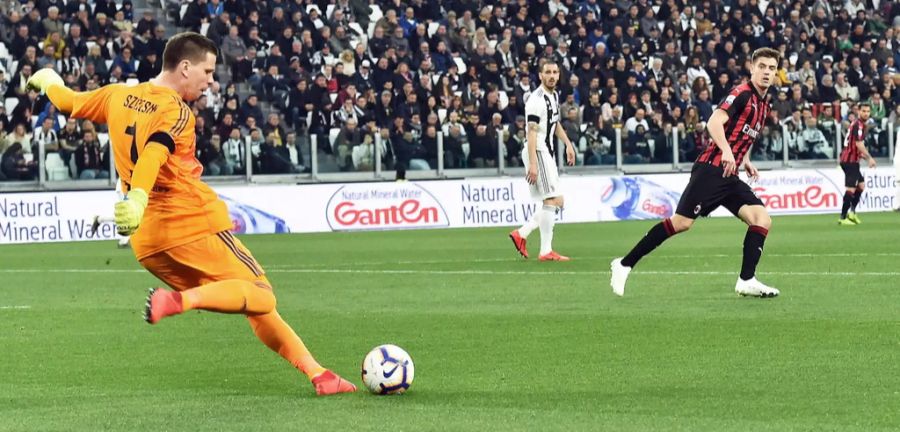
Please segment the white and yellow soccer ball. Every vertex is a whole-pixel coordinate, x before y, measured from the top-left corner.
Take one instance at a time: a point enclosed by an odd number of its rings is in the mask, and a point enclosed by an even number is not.
[[[369,352],[363,360],[361,373],[363,383],[372,393],[380,395],[401,394],[408,390],[414,378],[414,365],[412,359],[406,351],[395,345],[386,344],[376,347]]]

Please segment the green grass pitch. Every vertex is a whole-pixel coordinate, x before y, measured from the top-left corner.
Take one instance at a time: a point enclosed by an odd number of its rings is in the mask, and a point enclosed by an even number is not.
[[[279,309],[322,363],[360,385],[359,366],[369,348],[392,342],[408,350],[416,363],[416,379],[407,395],[383,398],[365,393],[318,399],[306,379],[255,339],[243,317],[194,311],[150,327],[139,318],[147,288],[159,283],[137,265],[130,250],[117,250],[112,242],[2,246],[0,255],[0,431],[285,430],[322,431],[448,430],[493,431],[550,430],[869,431],[900,430],[900,288],[898,214],[862,214],[863,225],[838,228],[835,216],[776,217],[759,270],[759,279],[782,290],[779,299],[740,298],[733,293],[745,227],[734,219],[699,220],[692,231],[671,239],[634,269],[624,298],[615,297],[608,286],[610,258],[624,254],[654,223],[647,221],[556,226],[556,250],[573,258],[569,263],[537,263],[538,232],[530,237],[532,260],[520,260],[506,236],[509,229],[468,229],[242,237],[275,284]]]

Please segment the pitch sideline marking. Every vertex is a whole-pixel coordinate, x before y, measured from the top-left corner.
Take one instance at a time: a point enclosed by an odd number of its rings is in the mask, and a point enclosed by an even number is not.
[[[0,310],[24,310],[31,309],[31,306],[25,305],[0,305]]]
[[[541,271],[481,270],[426,270],[404,269],[332,269],[310,268],[278,268],[267,271],[267,273],[346,274],[398,274],[421,275],[489,275],[554,276],[601,275],[609,275],[610,271]],[[0,269],[0,273],[111,273],[147,273],[142,269]],[[765,275],[794,276],[815,276],[819,275],[840,277],[853,276],[868,276],[879,277],[900,276],[900,272],[764,272]],[[638,271],[638,274],[655,275],[709,275],[713,276],[726,275],[734,275],[735,271]]]
[[[517,259],[511,258],[497,258],[493,259],[440,260],[411,261],[413,260],[393,261],[379,261],[357,262],[353,265],[368,266],[395,265],[436,264],[475,263],[492,263],[517,261]],[[790,257],[803,258],[826,257],[900,257],[900,253],[864,253],[856,254],[848,253],[816,254],[803,253],[799,254],[765,254],[764,257]],[[674,259],[719,258],[735,258],[740,257],[739,253],[735,254],[708,254],[688,256],[672,255],[662,255],[654,257],[654,259]],[[313,269],[327,267],[329,264],[319,264],[305,265],[301,267],[289,264],[264,265],[264,268],[273,269],[286,269],[309,268]],[[579,259],[598,260],[613,260],[616,256],[578,256]]]

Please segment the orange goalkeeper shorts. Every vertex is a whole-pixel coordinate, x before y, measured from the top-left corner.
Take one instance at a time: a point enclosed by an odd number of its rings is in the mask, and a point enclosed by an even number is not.
[[[210,235],[190,243],[175,247],[146,257],[140,261],[141,265],[176,291],[181,291],[214,282],[234,279],[251,281],[264,289],[272,289],[262,269],[245,246],[227,230],[213,235]]]

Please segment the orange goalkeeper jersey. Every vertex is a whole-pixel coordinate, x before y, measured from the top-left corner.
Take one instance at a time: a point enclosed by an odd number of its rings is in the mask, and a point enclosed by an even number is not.
[[[228,230],[233,227],[226,205],[211,188],[200,180],[203,168],[195,155],[195,116],[175,90],[146,82],[138,85],[111,84],[91,92],[76,93],[72,116],[107,124],[117,172],[126,191],[130,189],[132,172],[147,143],[152,141],[165,145],[171,154],[161,167],[153,188],[149,192],[149,202],[140,226],[131,239],[132,246],[138,259],[197,240],[205,236]]]

